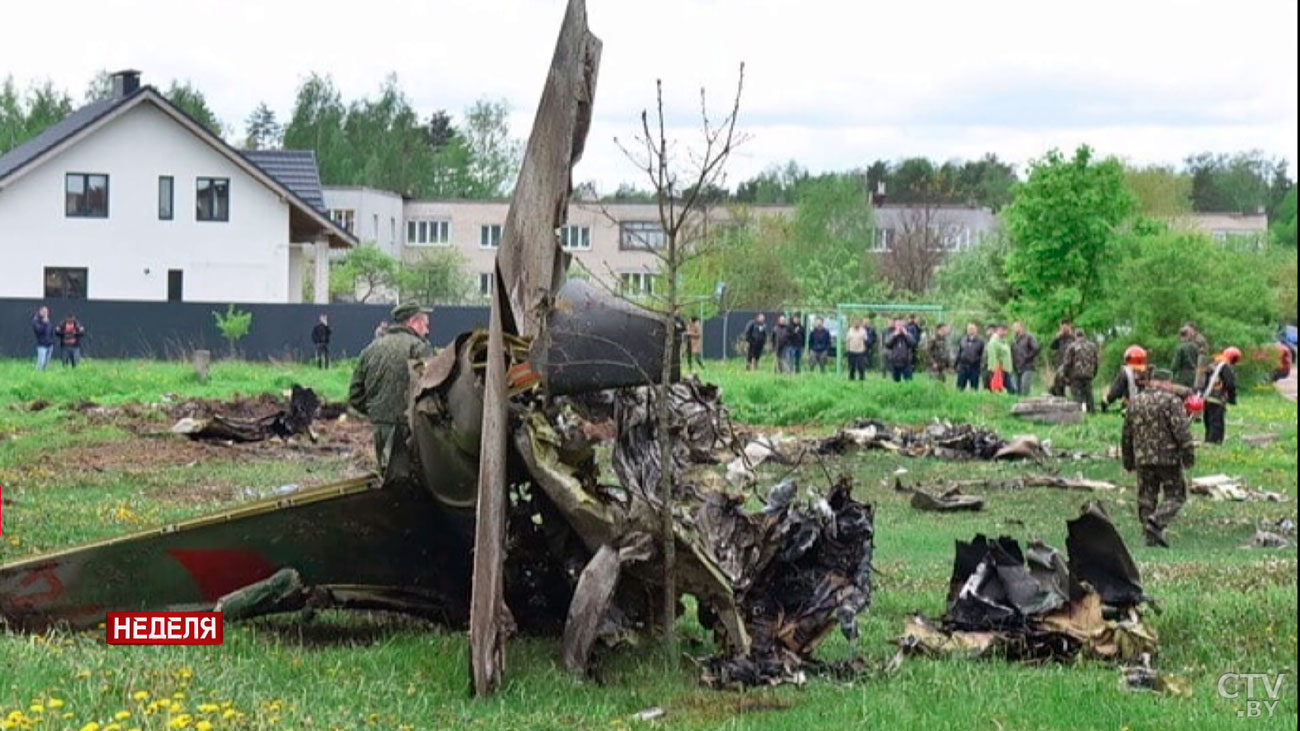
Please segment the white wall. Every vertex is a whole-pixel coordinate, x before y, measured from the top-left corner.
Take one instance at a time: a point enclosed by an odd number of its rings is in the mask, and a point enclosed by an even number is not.
[[[0,297],[44,297],[44,266],[88,268],[88,298],[150,301],[167,299],[168,269],[184,270],[184,300],[216,302],[289,302],[299,295],[290,292],[289,207],[278,195],[146,101],[0,190]],[[70,218],[65,216],[65,176],[69,172],[109,174],[109,218]],[[198,176],[230,178],[229,222],[195,221],[196,180]],[[158,176],[174,176],[174,219],[158,219]]]
[[[403,199],[395,193],[363,187],[325,187],[322,192],[327,210],[346,209],[354,211],[355,217],[352,232],[361,243],[375,243],[379,248],[394,257],[400,256],[405,234],[403,219]]]

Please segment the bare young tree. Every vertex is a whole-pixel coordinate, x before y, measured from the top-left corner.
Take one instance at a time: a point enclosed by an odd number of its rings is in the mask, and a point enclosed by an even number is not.
[[[682,265],[691,257],[699,254],[699,243],[707,239],[709,202],[708,192],[721,189],[725,181],[725,165],[736,147],[744,141],[744,135],[735,131],[744,81],[744,64],[740,64],[734,96],[726,114],[717,122],[710,117],[705,89],[700,89],[701,140],[683,149],[667,136],[662,79],[656,81],[655,110],[642,110],[639,129],[630,144],[614,139],[627,158],[642,172],[652,188],[658,212],[659,230],[632,232],[658,262],[657,278],[662,282],[661,290],[646,292],[653,308],[664,317],[664,366],[656,389],[657,437],[661,467],[658,490],[663,550],[663,601],[665,654],[670,664],[677,662],[677,644],[674,628],[677,599],[676,562],[673,509],[674,478],[673,443],[680,433],[680,426],[671,422],[670,393],[675,349],[681,337],[677,328],[683,304],[678,281]]]
[[[959,245],[965,233],[958,217],[949,209],[939,203],[943,196],[932,190],[918,202],[901,209],[897,227],[893,229],[892,240],[886,239],[884,249],[877,254],[878,271],[896,287],[918,294],[927,291],[931,286],[935,271],[941,266],[949,251]]]

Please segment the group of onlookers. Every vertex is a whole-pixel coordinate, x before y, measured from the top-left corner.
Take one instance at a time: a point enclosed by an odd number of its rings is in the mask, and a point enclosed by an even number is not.
[[[86,335],[86,329],[71,312],[57,325],[51,321],[49,307],[41,306],[32,318],[32,326],[36,347],[36,370],[46,370],[56,344],[60,345],[60,354],[63,365],[75,368],[80,363],[82,342]]]

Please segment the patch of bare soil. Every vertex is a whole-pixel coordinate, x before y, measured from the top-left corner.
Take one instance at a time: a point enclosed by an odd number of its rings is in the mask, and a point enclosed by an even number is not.
[[[770,712],[787,710],[794,706],[792,701],[759,693],[751,693],[736,695],[711,693],[694,695],[684,699],[683,704],[692,714],[709,719],[722,719],[744,714]]]
[[[347,415],[335,404],[321,410],[331,417],[315,420],[312,425],[315,442],[303,435],[286,440],[274,438],[252,443],[197,441],[170,432],[171,424],[182,418],[205,418],[217,415],[246,419],[261,417],[283,408],[285,401],[273,393],[252,397],[239,397],[230,401],[196,400],[154,405],[133,403],[106,407],[87,401],[69,405],[93,424],[112,424],[133,435],[132,439],[64,449],[40,459],[41,466],[51,469],[93,471],[142,470],[183,465],[197,465],[216,460],[308,460],[321,457],[344,458],[353,462],[359,472],[371,469],[374,463],[371,431],[368,422]],[[209,493],[206,497],[226,497],[238,485],[214,485],[178,487],[188,501],[196,498],[196,491]]]

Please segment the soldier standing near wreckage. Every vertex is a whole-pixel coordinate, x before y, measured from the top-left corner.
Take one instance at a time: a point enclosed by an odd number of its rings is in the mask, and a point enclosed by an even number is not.
[[[1095,408],[1093,390],[1093,384],[1099,365],[1099,353],[1097,344],[1087,337],[1082,329],[1074,329],[1073,334],[1074,340],[1065,350],[1058,375],[1057,381],[1068,385],[1071,397],[1074,401],[1083,405],[1086,412],[1092,412]]]
[[[1171,373],[1165,369],[1152,372],[1143,371],[1138,378],[1144,387],[1129,403],[1121,439],[1124,470],[1137,472],[1138,515],[1148,545],[1169,546],[1164,531],[1186,500],[1186,485],[1183,469],[1193,467],[1195,458],[1189,420],[1186,416],[1183,401],[1170,390]],[[1162,491],[1165,499],[1159,502]]]
[[[348,403],[355,410],[368,418],[372,423],[377,461],[381,475],[387,465],[394,438],[403,431],[398,428],[406,423],[410,389],[410,368],[412,361],[432,356],[433,351],[426,339],[429,332],[429,311],[412,302],[395,306],[391,313],[392,323],[385,333],[362,351],[350,384]]]

